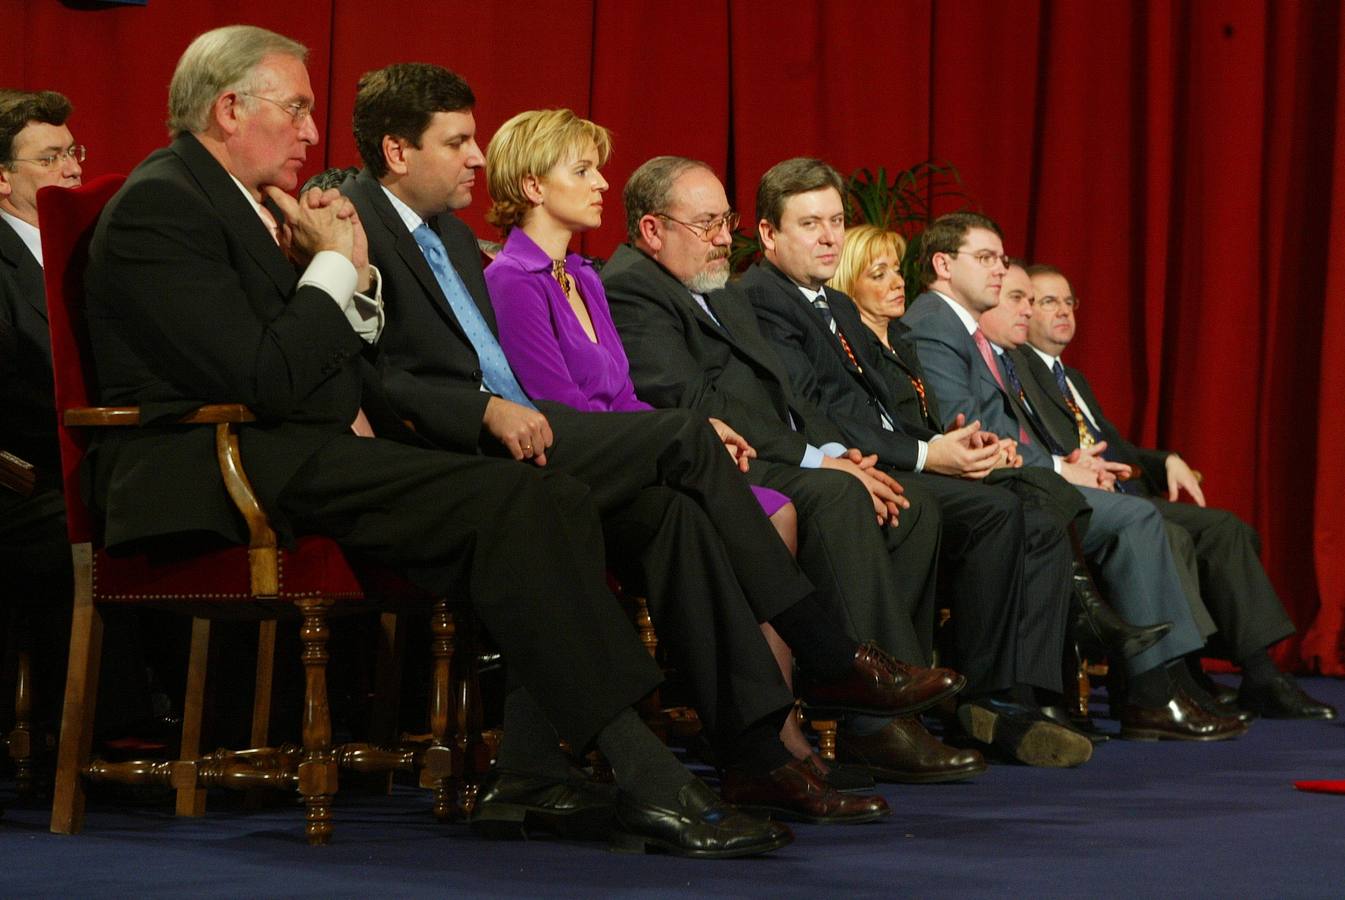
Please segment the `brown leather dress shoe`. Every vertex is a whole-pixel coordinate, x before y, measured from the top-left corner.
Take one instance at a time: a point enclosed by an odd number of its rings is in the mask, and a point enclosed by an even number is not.
[[[842,730],[837,733],[837,758],[841,761],[864,768],[878,781],[905,783],[936,783],[961,781],[983,773],[987,767],[983,756],[975,749],[956,749],[937,740],[916,717],[898,717],[880,731],[870,735],[854,735]]]
[[[720,791],[725,800],[740,808],[769,814],[773,818],[817,824],[854,824],[873,821],[891,813],[883,798],[873,795],[867,796],[843,793],[830,786],[811,759],[794,760],[763,775],[751,775],[735,770],[726,771],[721,782]]]
[[[1204,711],[1178,687],[1172,699],[1162,708],[1150,708],[1129,704],[1121,709],[1121,739],[1148,741],[1164,740],[1215,741],[1230,739],[1245,734],[1248,726],[1236,719],[1216,716]]]
[[[963,676],[949,669],[918,667],[896,660],[871,642],[862,644],[857,648],[849,675],[837,681],[804,685],[801,690],[804,706],[810,709],[881,715],[914,715],[957,693],[967,683]]]

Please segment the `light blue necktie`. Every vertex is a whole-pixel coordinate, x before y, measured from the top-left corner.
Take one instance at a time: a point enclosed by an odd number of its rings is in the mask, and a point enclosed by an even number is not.
[[[482,367],[484,385],[487,390],[508,400],[536,409],[519,384],[498,342],[456,271],[450,264],[441,239],[427,224],[423,223],[413,231],[413,236],[430,266],[452,310],[476,352]]]

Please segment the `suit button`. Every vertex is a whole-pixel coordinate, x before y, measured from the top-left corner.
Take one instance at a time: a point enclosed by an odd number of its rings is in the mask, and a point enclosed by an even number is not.
[[[483,374],[482,370],[478,369],[471,372],[471,377],[477,382],[481,382],[483,379]]]

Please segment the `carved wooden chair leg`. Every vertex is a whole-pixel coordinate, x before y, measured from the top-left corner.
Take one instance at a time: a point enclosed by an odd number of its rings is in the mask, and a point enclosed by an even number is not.
[[[402,676],[401,662],[405,643],[405,629],[402,616],[395,612],[387,612],[380,615],[374,679],[374,701],[370,717],[369,740],[373,745],[391,749],[396,746]],[[393,771],[387,772],[386,791],[391,794],[393,782]]]
[[[430,617],[431,643],[430,648],[432,664],[428,717],[429,721],[430,745],[423,754],[419,779],[420,787],[433,791],[433,812],[438,821],[448,821],[454,817],[453,786],[454,774],[462,767],[455,757],[455,747],[449,743],[448,732],[454,701],[452,686],[452,665],[456,649],[456,624],[449,610],[447,600],[441,598],[434,603]]]
[[[16,616],[17,639],[14,708],[14,724],[7,741],[9,755],[14,765],[18,798],[24,801],[32,801],[36,795],[37,789],[34,750],[35,745],[33,715],[31,633],[25,616],[21,614]]]
[[[86,798],[82,774],[89,761],[92,741],[103,631],[102,618],[92,602],[92,550],[89,544],[72,545],[75,589],[72,616],[71,636],[50,830],[54,833],[73,834],[82,830]]]
[[[194,763],[201,755],[200,748],[204,698],[210,642],[211,624],[207,618],[194,617],[192,625],[183,712],[182,730],[178,756],[179,761]],[[176,797],[176,816],[204,816],[206,801],[206,790],[193,779],[191,783],[179,783]]]
[[[305,695],[303,725],[304,756],[298,770],[298,788],[307,809],[306,835],[311,846],[330,842],[332,830],[332,799],[338,787],[337,767],[331,748],[332,731],[326,679],[330,630],[327,620],[328,609],[333,605],[332,599],[311,597],[297,600],[296,604],[303,616],[300,634],[302,648],[301,653],[305,671]]]
[[[823,719],[810,719],[809,724],[818,733],[818,755],[827,762],[834,762],[836,758],[836,737],[838,724],[837,720]]]

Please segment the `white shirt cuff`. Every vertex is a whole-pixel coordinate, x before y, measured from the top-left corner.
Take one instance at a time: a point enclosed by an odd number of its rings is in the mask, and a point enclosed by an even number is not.
[[[1056,474],[1060,474],[1063,460],[1063,458],[1054,454],[1052,457],[1053,464],[1053,468]]]
[[[929,442],[921,440],[917,440],[918,452],[916,464],[914,470],[917,473],[922,472],[927,459],[929,447]]]
[[[300,278],[299,286],[315,286],[331,296],[346,317],[352,328],[366,342],[375,343],[384,327],[385,319],[381,294],[381,278],[376,268],[370,267],[374,289],[372,297],[355,292],[358,280],[356,269],[349,259],[336,251],[320,251],[314,257]]]

